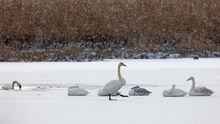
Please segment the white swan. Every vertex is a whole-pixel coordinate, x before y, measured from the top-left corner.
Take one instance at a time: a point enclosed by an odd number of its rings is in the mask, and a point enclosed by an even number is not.
[[[195,78],[193,77],[189,77],[191,78],[187,79],[187,81],[192,80],[192,86],[188,94],[190,95],[188,96],[209,96],[213,94],[213,91],[205,87],[199,86],[200,87],[195,87]]]
[[[89,92],[86,90],[82,88],[79,88],[79,86],[71,86],[73,87],[69,87],[68,90],[68,96],[86,96]]]
[[[148,96],[151,92],[145,89],[138,86],[134,86],[136,87],[131,88],[129,92],[129,96]]]
[[[5,90],[14,90],[14,85],[17,84],[17,85],[21,91],[22,86],[21,85],[18,81],[13,81],[13,83],[11,84],[7,83],[2,85],[2,89]]]
[[[181,89],[175,89],[175,84],[173,84],[171,89],[163,91],[163,96],[166,97],[183,97],[187,95],[187,92],[186,92]]]
[[[98,93],[99,96],[109,96],[109,100],[114,100],[116,99],[111,99],[111,96],[114,95],[119,95],[123,97],[127,97],[129,96],[121,95],[120,92],[118,92],[122,87],[123,86],[126,84],[126,80],[123,78],[122,77],[120,71],[121,66],[127,66],[123,63],[121,61],[118,65],[118,71],[117,69],[118,73],[118,78],[120,79],[116,80],[113,80],[107,83],[102,90],[101,89]]]

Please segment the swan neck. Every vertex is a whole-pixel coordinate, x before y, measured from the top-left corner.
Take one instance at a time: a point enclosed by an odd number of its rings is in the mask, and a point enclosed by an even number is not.
[[[192,86],[190,90],[191,93],[195,88],[195,79],[193,77],[192,82]]]
[[[176,86],[172,86],[172,87],[169,93],[170,94],[174,91],[175,87]]]
[[[122,78],[120,70],[121,70],[121,66],[119,64],[118,67],[118,77],[120,81]]]
[[[12,84],[12,88],[14,91],[14,86],[16,82],[13,82]]]

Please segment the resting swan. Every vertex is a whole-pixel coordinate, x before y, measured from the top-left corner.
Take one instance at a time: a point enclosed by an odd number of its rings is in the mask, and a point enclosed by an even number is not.
[[[187,95],[187,92],[186,92],[181,89],[175,89],[176,85],[175,87],[175,84],[173,84],[171,89],[163,91],[163,96],[166,97],[183,97]]]
[[[113,80],[109,82],[105,85],[103,89],[101,89],[98,93],[99,96],[109,96],[109,100],[117,100],[115,99],[111,99],[111,96],[114,95],[119,95],[123,97],[129,97],[121,94],[119,93],[121,92],[117,92],[126,84],[126,80],[123,78],[122,77],[120,71],[121,66],[127,66],[123,63],[121,61],[118,65],[118,71],[117,69],[118,73],[118,78],[120,79],[116,80]]]
[[[129,96],[148,96],[151,92],[145,89],[138,86],[134,86],[136,87],[131,88],[129,92]]]
[[[17,85],[21,91],[22,86],[21,85],[18,81],[13,81],[13,83],[11,84],[7,83],[2,85],[2,89],[5,90],[14,90],[14,85],[17,84]]]
[[[73,87],[69,87],[68,90],[68,96],[86,96],[89,92],[82,88],[79,88],[79,86],[71,86]]]
[[[187,79],[187,81],[192,80],[192,86],[189,92],[189,96],[209,96],[213,94],[213,91],[205,87],[200,87],[202,86],[196,87],[195,86],[195,78],[193,77],[189,77],[191,78]]]

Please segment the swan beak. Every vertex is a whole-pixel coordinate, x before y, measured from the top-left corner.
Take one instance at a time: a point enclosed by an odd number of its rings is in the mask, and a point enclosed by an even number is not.
[[[191,80],[190,79],[190,78],[186,80],[187,81]]]

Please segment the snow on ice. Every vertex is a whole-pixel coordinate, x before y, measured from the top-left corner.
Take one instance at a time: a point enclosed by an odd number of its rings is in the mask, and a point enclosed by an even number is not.
[[[220,105],[220,59],[200,59],[196,60],[190,59],[170,59],[158,60],[150,59],[152,60],[106,60],[99,62],[61,62],[57,63],[53,62],[25,63],[0,63],[0,85],[7,83],[12,83],[12,81],[17,80],[23,85],[22,90],[8,91],[0,90],[0,117],[1,123],[8,124],[58,124],[62,123],[69,124],[77,123],[78,124],[111,124],[115,123],[128,124],[147,124],[162,124],[166,123],[173,124],[193,124],[197,123],[202,124],[219,124]],[[122,61],[128,66],[120,71],[128,83],[119,91],[127,95],[131,87],[138,85],[152,92],[149,96],[130,96],[127,98],[117,96],[117,101],[109,101],[107,97],[101,97],[97,95],[98,90],[102,88],[107,82],[113,79],[117,79],[117,64]],[[185,80],[191,76],[195,76],[196,86],[206,86],[214,91],[214,95],[207,97],[194,97],[188,96],[176,98],[166,98],[161,95],[163,91],[170,88],[174,84],[188,93],[192,83]],[[86,96],[68,96],[67,91],[68,87],[77,85],[91,92]]]

